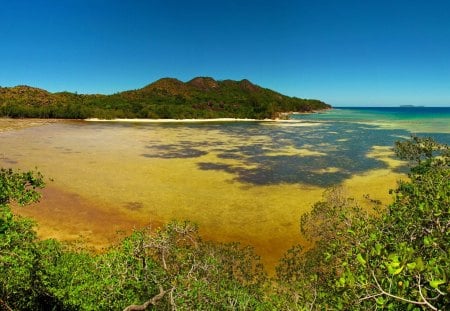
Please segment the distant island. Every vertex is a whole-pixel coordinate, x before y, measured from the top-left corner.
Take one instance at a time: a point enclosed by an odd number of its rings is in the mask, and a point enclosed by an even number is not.
[[[141,118],[158,119],[231,118],[274,119],[292,112],[310,112],[332,108],[327,104],[317,99],[305,99],[286,96],[269,89],[258,86],[245,79],[240,81],[228,80],[217,81],[209,77],[197,77],[187,82],[183,82],[173,78],[163,78],[140,89],[126,91],[110,95],[93,95],[64,92],[52,93],[42,89],[28,86],[0,87],[0,116],[16,118],[60,118],[75,119],[98,118],[102,119],[125,118]]]
[[[409,105],[401,105],[398,107],[403,108],[410,108],[425,107],[423,106]]]

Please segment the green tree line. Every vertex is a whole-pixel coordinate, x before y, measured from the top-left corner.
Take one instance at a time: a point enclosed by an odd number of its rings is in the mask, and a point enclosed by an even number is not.
[[[44,186],[43,178],[38,172],[21,172],[5,169],[0,170],[0,310],[146,310],[290,310],[446,310],[450,305],[450,191],[449,148],[430,139],[414,137],[410,140],[396,143],[395,149],[399,157],[412,163],[408,180],[399,181],[397,188],[392,191],[393,201],[388,207],[380,207],[379,202],[373,201],[374,211],[363,209],[352,199],[345,196],[341,188],[333,188],[325,192],[323,200],[315,204],[310,212],[302,216],[299,222],[301,233],[313,242],[314,247],[306,249],[295,245],[281,258],[274,277],[269,277],[252,248],[233,243],[216,243],[202,240],[196,225],[189,222],[172,222],[161,228],[154,230],[147,228],[135,231],[120,243],[99,254],[53,240],[38,240],[31,220],[13,215],[10,208],[12,201],[24,205],[39,199],[38,189]]]
[[[151,84],[141,89],[123,92],[111,95],[93,95],[77,94],[68,92],[54,93],[26,86],[20,86],[12,88],[0,88],[0,116],[16,118],[60,118],[81,119],[93,117],[109,119],[116,118],[173,118],[177,119],[194,118],[221,118],[226,117],[262,119],[279,117],[282,112],[305,112],[330,108],[330,106],[318,100],[289,97],[270,90],[251,84],[248,80],[238,81],[216,81],[210,78],[198,78],[186,83],[173,79],[165,78]]]

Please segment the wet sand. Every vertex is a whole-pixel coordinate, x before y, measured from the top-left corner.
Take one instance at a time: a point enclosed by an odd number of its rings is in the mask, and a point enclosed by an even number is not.
[[[34,219],[37,223],[36,229],[39,237],[43,239],[52,238],[62,241],[66,241],[71,242],[76,241],[85,244],[88,248],[100,251],[117,242],[134,229],[140,229],[148,226],[155,227],[159,227],[163,224],[153,219],[133,219],[114,209],[108,209],[99,202],[94,202],[84,199],[78,194],[65,191],[50,184],[41,191],[42,195],[41,202],[23,207],[16,206],[12,209],[16,214]]]
[[[21,129],[48,124],[59,122],[61,122],[60,120],[52,119],[18,119],[4,118],[0,117],[0,133],[3,132],[14,130]]]

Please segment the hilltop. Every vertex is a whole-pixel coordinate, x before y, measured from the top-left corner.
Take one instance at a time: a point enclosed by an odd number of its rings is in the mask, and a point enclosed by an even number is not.
[[[332,107],[319,100],[289,97],[269,89],[261,87],[245,79],[240,81],[228,80],[218,81],[209,77],[197,77],[187,82],[183,82],[173,78],[164,78],[156,81],[140,89],[126,91],[110,95],[90,95],[65,92],[52,93],[42,89],[28,86],[0,87],[0,116],[17,117],[62,118],[77,118],[81,119],[90,117],[107,118],[215,118],[221,117],[248,118],[262,119],[267,118],[277,118],[281,113],[292,112],[307,112]]]

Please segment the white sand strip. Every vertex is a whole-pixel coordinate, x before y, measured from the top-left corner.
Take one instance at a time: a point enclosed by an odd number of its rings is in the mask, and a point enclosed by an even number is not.
[[[182,123],[205,122],[274,122],[277,120],[266,119],[262,120],[254,119],[249,119],[227,118],[201,119],[136,119],[123,119],[119,118],[115,119],[107,119],[89,118],[84,121],[95,122],[127,122],[138,123],[136,122],[145,123]]]

